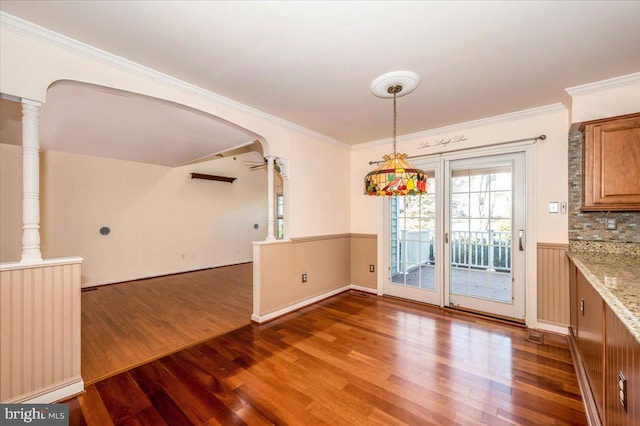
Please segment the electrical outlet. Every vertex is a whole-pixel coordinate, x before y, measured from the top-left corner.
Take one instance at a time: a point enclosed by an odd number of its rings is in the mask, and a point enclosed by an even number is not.
[[[627,410],[627,380],[622,371],[621,372],[620,370],[618,380],[619,378],[619,399],[625,410],[626,412]]]
[[[304,273],[302,275],[302,283],[306,283],[307,281],[307,275],[308,274]]]
[[[369,272],[373,272],[371,273],[375,272],[375,266],[372,264],[370,264],[369,267]]]
[[[605,218],[605,229],[608,230],[616,230],[617,228],[617,219],[615,218]]]

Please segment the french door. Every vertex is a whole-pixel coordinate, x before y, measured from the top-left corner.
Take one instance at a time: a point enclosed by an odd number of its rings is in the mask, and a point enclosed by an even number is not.
[[[427,193],[422,195],[390,197],[385,223],[385,234],[389,236],[388,264],[386,269],[389,273],[384,286],[385,294],[432,304],[439,304],[442,299],[442,269],[438,264],[441,258],[441,250],[442,222],[439,218],[442,209],[438,186],[441,182],[441,164],[437,163],[417,163],[419,167],[427,173]]]
[[[389,198],[385,233],[388,241],[388,276],[384,284],[385,294],[437,305],[478,311],[523,321],[525,312],[525,205],[524,152],[483,157],[415,163],[428,173],[428,194]]]

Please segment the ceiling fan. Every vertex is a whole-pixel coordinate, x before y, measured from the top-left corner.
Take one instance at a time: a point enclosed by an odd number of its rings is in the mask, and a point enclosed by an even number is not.
[[[254,161],[244,160],[243,162],[249,169],[251,171],[259,170],[259,169],[268,167],[267,166],[267,159],[265,158],[264,157],[263,161]],[[281,172],[280,167],[276,162],[274,166],[275,171],[279,173]]]

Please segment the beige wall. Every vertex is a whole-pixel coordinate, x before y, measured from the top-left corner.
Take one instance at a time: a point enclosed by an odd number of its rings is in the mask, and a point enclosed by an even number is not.
[[[245,159],[256,159],[252,154],[243,154],[234,161],[232,157],[175,168],[52,151],[41,152],[41,228],[42,250],[44,258],[78,255],[84,258],[82,283],[86,286],[248,261],[252,259],[252,241],[265,239],[266,234],[266,174],[264,170],[251,171],[241,163]],[[238,178],[232,183],[191,179],[190,172],[214,174]],[[112,231],[107,237],[100,234],[98,229],[107,225]],[[258,231],[253,228],[254,224],[260,225]]]
[[[6,262],[19,261],[21,257],[22,247],[21,239],[22,237],[22,150],[20,146],[0,144],[0,262]]]

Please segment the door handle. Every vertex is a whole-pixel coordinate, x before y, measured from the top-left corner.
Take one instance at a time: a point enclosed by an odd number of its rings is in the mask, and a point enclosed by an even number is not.
[[[449,233],[445,233],[444,236],[445,243],[447,243],[448,245],[449,241]]]
[[[524,251],[523,242],[524,231],[525,230],[521,229],[519,231],[519,251]]]

